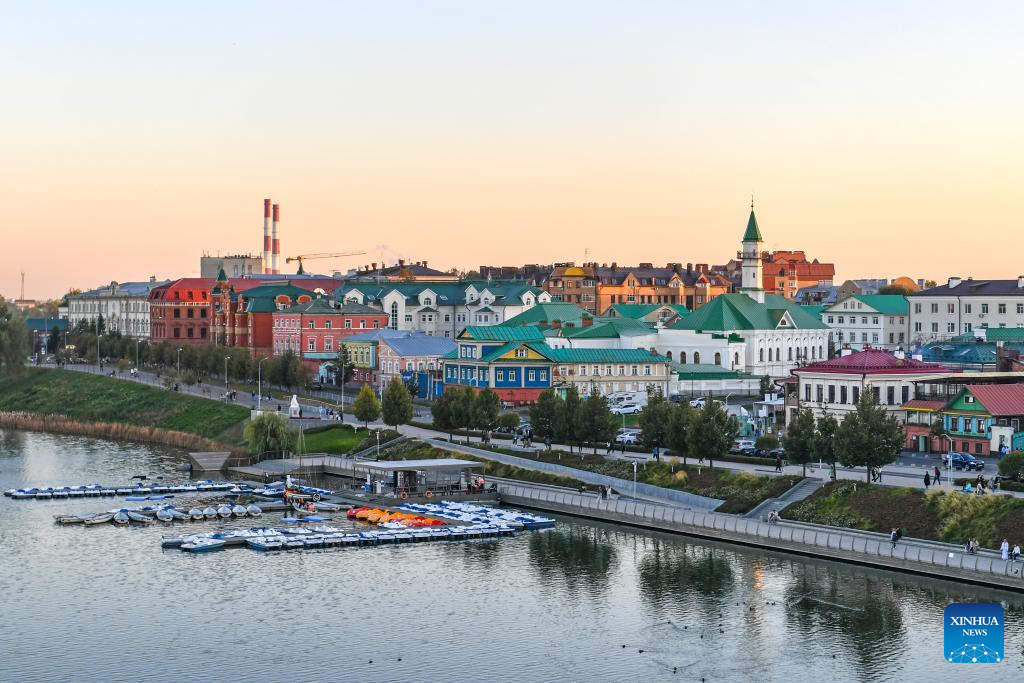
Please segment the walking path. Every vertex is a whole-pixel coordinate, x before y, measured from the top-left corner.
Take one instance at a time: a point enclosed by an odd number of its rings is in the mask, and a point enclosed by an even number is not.
[[[772,512],[780,512],[788,506],[808,497],[824,485],[826,480],[814,478],[805,478],[799,482],[782,495],[776,498],[768,498],[745,515],[747,518],[763,520]]]

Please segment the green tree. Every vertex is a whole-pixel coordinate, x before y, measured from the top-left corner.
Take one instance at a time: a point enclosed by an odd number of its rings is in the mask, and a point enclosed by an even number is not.
[[[351,381],[355,373],[355,367],[351,360],[349,352],[346,344],[342,343],[331,365],[334,375],[335,384],[346,384]]]
[[[531,427],[534,434],[538,439],[555,439],[558,429],[558,414],[560,400],[552,389],[545,389],[539,396],[536,402],[529,407],[529,412]]]
[[[666,400],[660,391],[654,391],[649,396],[647,405],[642,409],[638,417],[638,425],[641,429],[640,440],[646,449],[663,448],[668,444],[668,435],[673,404]]]
[[[835,435],[839,425],[835,417],[826,414],[817,421],[813,445],[813,457],[829,464],[831,472],[830,476],[832,480],[836,479],[835,463],[836,465]]]
[[[411,395],[399,376],[394,376],[384,392],[381,410],[385,424],[396,427],[400,424],[405,424],[413,418],[413,403]]]
[[[582,434],[581,413],[581,401],[577,389],[571,385],[566,391],[565,397],[562,401],[558,413],[558,432],[555,437],[568,444],[571,452],[574,444],[578,443]]]
[[[689,450],[691,454],[708,458],[710,466],[713,470],[713,459],[726,453],[739,432],[739,425],[736,419],[726,413],[717,401],[706,401],[703,408],[699,412],[690,432],[690,446]]]
[[[895,415],[890,414],[874,400],[873,392],[865,391],[861,395],[855,410],[847,414],[837,429],[834,440],[836,456],[839,462],[848,467],[866,466],[866,479],[870,483],[870,470],[891,463],[896,460],[902,449],[904,441],[904,432]]]
[[[520,418],[518,414],[511,412],[506,412],[499,415],[496,424],[496,428],[510,433],[516,430],[520,423]]]
[[[1016,480],[1020,480],[1024,475],[1024,453],[1018,452],[1011,452],[999,459],[998,467],[1000,475]]]
[[[478,392],[474,398],[473,414],[472,419],[472,426],[479,431],[488,431],[494,429],[500,412],[501,402],[497,394],[491,388],[484,388]]]
[[[0,308],[0,373],[10,373],[22,367],[31,348],[30,333],[21,314],[3,304]]]
[[[614,437],[616,430],[616,418],[611,414],[608,400],[597,391],[592,391],[582,403],[581,410],[581,423],[583,427],[583,440],[593,445],[594,452],[596,455],[598,445],[602,443],[610,443]]]
[[[803,465],[803,476],[806,477],[806,465],[813,459],[816,428],[814,414],[810,408],[805,408],[796,412],[784,438],[782,443],[788,460]]]
[[[879,288],[877,293],[881,295],[899,295],[908,296],[914,293],[910,289],[904,286],[894,284],[890,284]]]
[[[249,422],[244,429],[244,438],[250,452],[259,457],[267,453],[274,453],[282,456],[293,451],[297,440],[297,432],[283,415],[266,411]]]
[[[364,384],[362,388],[359,392],[353,404],[353,412],[357,420],[364,422],[364,427],[368,427],[368,423],[379,418],[381,413],[381,406],[375,392],[368,384]]]
[[[62,348],[62,334],[56,325],[50,331],[47,341],[47,352],[55,354]]]
[[[697,411],[685,402],[674,407],[670,415],[667,433],[667,444],[672,451],[674,455],[682,457],[685,466],[687,457],[694,454],[690,451],[691,443],[691,433],[699,416]]]
[[[456,394],[459,393],[458,387],[452,386],[447,386],[444,391],[434,402],[431,407],[432,419],[432,423],[435,428],[449,433],[449,440],[452,439],[453,433],[458,427],[454,420],[453,409],[453,405],[456,399]]]
[[[774,393],[774,383],[769,375],[765,375],[760,378],[759,387],[759,393],[762,398],[765,394]]]
[[[452,421],[456,429],[470,429],[473,423],[476,405],[475,396],[475,391],[468,386],[458,388],[454,395],[451,409]]]

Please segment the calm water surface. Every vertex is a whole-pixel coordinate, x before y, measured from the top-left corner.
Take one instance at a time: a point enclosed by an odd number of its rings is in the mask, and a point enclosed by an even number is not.
[[[2,498],[0,512],[0,681],[181,681],[204,680],[261,681],[515,681],[608,680],[748,681],[915,680],[1012,680],[1024,671],[1021,595],[564,518],[551,530],[477,542],[261,554],[240,548],[201,556],[159,549],[163,527],[56,527],[52,515],[113,508],[111,500],[18,501]],[[175,479],[184,455],[173,451],[87,439],[0,430],[0,489],[29,485],[121,483],[138,473]],[[941,660],[943,607],[952,601],[1002,601],[1007,609],[1007,661],[994,665],[949,665]],[[216,529],[217,522],[186,527]]]

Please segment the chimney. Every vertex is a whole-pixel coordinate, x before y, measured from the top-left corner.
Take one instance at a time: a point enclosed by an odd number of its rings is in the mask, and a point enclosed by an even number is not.
[[[398,266],[400,267],[404,267],[405,264],[404,259],[399,259],[398,262]]]
[[[271,271],[274,275],[279,273],[278,264],[278,258],[280,254],[280,243],[278,235],[279,213],[279,204],[272,204],[272,234]]]
[[[426,268],[428,267],[428,263],[425,259],[422,263],[422,265],[425,269]]]
[[[686,270],[687,274],[692,274],[693,270],[693,264],[691,263],[687,263],[686,266]]]
[[[156,281],[156,277],[155,275],[151,275],[149,278],[149,282],[151,283],[155,283]]]
[[[372,270],[375,271],[377,270],[377,264],[378,263],[374,262],[370,265],[372,266]]]
[[[270,267],[271,239],[270,233],[271,199],[265,197],[264,202],[263,237],[263,248],[262,257],[263,273],[270,273]]]
[[[581,327],[588,327],[592,326],[593,322],[593,318],[588,316],[584,316],[581,320]]]
[[[948,287],[952,289],[958,286],[962,281],[960,277],[951,276],[948,280]]]

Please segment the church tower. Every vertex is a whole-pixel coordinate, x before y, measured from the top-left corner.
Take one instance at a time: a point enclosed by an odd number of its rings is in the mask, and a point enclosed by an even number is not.
[[[765,300],[765,293],[763,289],[761,254],[762,238],[755,216],[753,201],[751,199],[751,209],[745,232],[742,239],[742,250],[740,255],[742,260],[742,284],[741,291],[756,301],[763,304]]]

